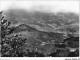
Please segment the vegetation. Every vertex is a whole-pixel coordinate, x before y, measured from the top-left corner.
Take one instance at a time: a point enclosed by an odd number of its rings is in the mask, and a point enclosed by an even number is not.
[[[17,26],[11,26],[12,24],[10,23],[13,23],[9,20],[6,20],[2,14],[2,12],[0,12],[0,19],[1,25],[0,23],[1,29],[1,42],[0,40],[1,44],[1,48],[0,46],[1,50],[1,57],[47,57],[47,56],[51,57],[49,56],[54,57],[78,57],[79,55],[79,37],[72,36],[71,34],[68,34],[69,38],[68,36],[65,40],[63,34],[64,33],[58,33],[50,31],[49,32],[43,31],[41,31],[28,25],[29,24],[21,24]],[[46,19],[47,15],[45,18],[43,17],[44,21],[45,19],[49,20],[47,17]],[[53,16],[56,18],[54,18],[56,21],[57,17],[58,16]],[[58,23],[59,22],[54,22],[57,23],[57,24],[59,27]],[[70,29],[68,27],[68,30],[72,31]],[[70,49],[74,49],[74,51],[72,50]],[[75,54],[74,55],[74,56],[71,55]],[[37,16],[39,16],[38,14]],[[42,15],[44,16],[46,15]],[[15,15],[14,17],[16,17]]]

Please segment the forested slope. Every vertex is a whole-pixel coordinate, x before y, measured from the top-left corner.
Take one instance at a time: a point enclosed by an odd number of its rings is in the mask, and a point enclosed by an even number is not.
[[[63,17],[56,15],[49,13],[51,14],[47,13],[42,13],[38,12],[34,13],[25,13],[25,11],[17,11],[11,10],[11,13],[9,10],[9,14],[7,11],[5,15],[6,15],[4,19],[4,16],[2,16],[2,11],[1,13],[1,17],[0,15],[1,21],[1,26],[0,24],[1,28],[1,56],[4,57],[45,57],[49,56],[56,57],[69,57],[67,56],[71,57],[74,53],[74,56],[79,56],[79,36],[77,36],[72,35],[76,33],[79,35],[78,32],[79,32],[79,28],[78,26],[80,25],[76,25],[76,23],[78,20],[75,19],[74,21],[76,21],[76,22],[71,23],[68,21],[66,22],[67,19],[64,19]],[[73,18],[68,18],[70,19],[75,18],[71,17]]]

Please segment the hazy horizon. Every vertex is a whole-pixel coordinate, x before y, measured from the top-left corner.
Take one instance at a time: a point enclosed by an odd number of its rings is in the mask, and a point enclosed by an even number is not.
[[[16,0],[12,1],[14,0],[8,1],[4,1],[6,0],[2,1],[1,2],[1,10],[0,8],[1,12],[2,10],[15,9],[23,9],[29,11],[36,11],[49,12],[68,12],[79,13],[79,1],[14,1]]]

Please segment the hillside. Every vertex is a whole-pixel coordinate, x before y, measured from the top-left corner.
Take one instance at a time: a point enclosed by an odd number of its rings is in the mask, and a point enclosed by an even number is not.
[[[5,17],[6,18],[2,19],[4,21],[1,21],[1,39],[2,37],[1,44],[2,48],[1,49],[1,56],[4,57],[25,57],[23,56],[30,57],[38,57],[36,56],[41,57],[42,55],[42,57],[46,56],[44,57],[63,57],[64,56],[69,57],[67,56],[71,57],[72,55],[70,54],[74,54],[74,56],[79,56],[79,26],[78,17],[77,19],[72,17],[73,16],[77,17],[76,16],[74,13],[74,15],[72,14],[70,18],[70,16],[66,16],[67,12],[65,15],[64,13],[59,15],[60,14],[49,13],[35,12],[29,13],[31,12],[27,12],[23,10],[12,10],[8,11],[4,13]],[[69,21],[70,20],[72,21]]]
[[[71,12],[67,13],[62,12],[54,13],[50,13],[44,12],[46,13],[40,12],[30,12],[23,10],[14,9],[10,9],[10,10],[4,12],[4,15],[6,19],[12,22],[12,25],[10,26],[13,26],[21,24],[26,24],[35,28],[41,31],[52,32],[57,32],[56,29],[61,28],[65,27],[63,26],[68,26],[73,25],[73,29],[75,30],[74,24],[76,26],[78,26],[75,28],[79,29],[77,27],[79,27],[79,15],[75,13],[69,13]]]

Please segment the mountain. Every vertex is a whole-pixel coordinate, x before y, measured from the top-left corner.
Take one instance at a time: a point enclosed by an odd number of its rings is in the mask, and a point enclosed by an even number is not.
[[[79,15],[75,13],[68,13],[60,12],[54,13],[40,12],[36,11],[38,12],[34,11],[36,12],[29,12],[25,10],[21,9],[11,9],[9,10],[4,12],[4,15],[6,19],[12,22],[12,26],[14,26],[20,24],[26,24],[31,26],[41,31],[54,32],[56,31],[54,30],[67,25],[69,26],[70,24],[74,25],[72,24],[78,24],[79,26]]]
[[[63,34],[51,32],[40,31],[36,29],[25,24],[20,24],[20,25],[15,27],[12,34],[11,34],[6,37],[11,37],[15,35],[20,35],[23,37],[21,38],[26,38],[27,39],[24,46],[25,46],[24,49],[28,49],[32,51],[33,49],[32,47],[29,47],[34,45],[34,49],[36,49],[38,50],[36,51],[40,51],[45,54],[48,54],[52,52],[56,52],[55,51],[54,47],[55,49],[55,45],[53,44],[63,42],[64,39]],[[45,48],[46,46],[46,50]]]
[[[22,10],[11,10],[5,13],[6,18],[5,16],[5,18],[9,20],[12,23],[7,30],[9,30],[9,34],[6,34],[5,38],[2,39],[2,43],[4,47],[3,49],[2,47],[3,55],[4,56],[15,56],[22,55],[23,57],[24,53],[27,57],[26,53],[27,55],[29,51],[29,55],[32,54],[30,55],[37,56],[35,55],[36,53],[34,52],[38,52],[44,54],[46,56],[50,55],[50,56],[55,54],[55,55],[60,57],[61,56],[66,56],[71,52],[69,51],[73,49],[75,50],[79,48],[79,39],[78,35],[77,37],[72,36],[75,35],[79,32],[79,26],[78,17],[77,19],[72,17],[73,15],[75,18],[75,14],[74,16],[72,13],[70,18],[70,14],[68,17],[67,14],[68,16],[67,12],[65,15],[65,13],[59,14],[50,13],[34,12],[29,12]],[[7,48],[9,48],[8,50],[4,50]],[[6,51],[8,52],[5,52]],[[78,51],[77,52],[78,54]]]
[[[55,40],[53,39],[58,40],[63,40],[63,34],[51,32],[40,31],[28,25],[24,24],[20,24],[19,26],[16,26],[13,32],[16,33],[21,33],[26,34],[27,32],[27,35],[34,36],[38,36],[35,38],[41,38],[47,40],[45,39],[49,40],[50,39]],[[26,33],[23,33],[24,32]]]

